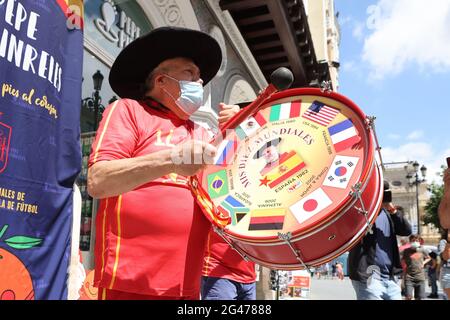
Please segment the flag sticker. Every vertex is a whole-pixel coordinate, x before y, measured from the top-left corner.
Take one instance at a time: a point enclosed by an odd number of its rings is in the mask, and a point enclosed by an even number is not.
[[[237,144],[235,140],[223,140],[221,144],[219,145],[217,154],[215,158],[214,159],[214,164],[217,165],[225,166],[231,164],[232,162],[233,157],[237,149]]]
[[[300,116],[301,105],[301,101],[294,101],[296,102],[282,103],[284,104],[273,105],[271,108],[269,120],[272,122],[280,120],[284,120],[292,118],[295,118]]]
[[[225,199],[218,207],[218,210],[223,214],[227,217],[227,215],[231,217],[232,225],[235,225],[240,222],[240,221],[250,210],[243,204],[239,201],[233,197],[229,195]]]
[[[331,200],[322,188],[319,188],[306,197],[302,199],[290,207],[291,212],[299,223],[302,223],[317,214],[321,212],[333,203]]]
[[[259,210],[252,210],[251,215],[249,226],[249,231],[265,230],[282,230],[284,222],[285,215],[286,209],[263,209]]]
[[[347,188],[348,184],[352,177],[357,164],[360,158],[354,157],[336,155],[324,181],[323,185],[326,186],[343,189]]]
[[[212,199],[227,195],[229,191],[228,184],[227,170],[222,170],[215,173],[210,174],[207,176],[208,186],[208,192],[210,196]]]
[[[241,124],[236,128],[236,133],[239,137],[242,140],[254,133],[257,130],[263,126],[267,123],[266,119],[258,112],[257,114],[252,117],[249,118]]]
[[[351,120],[347,118],[347,120],[341,122],[328,128],[329,133],[336,152],[340,152],[349,148],[350,148],[361,140]]]
[[[263,177],[264,185],[268,185],[272,189],[281,183],[294,175],[307,166],[301,156],[294,151],[290,151],[281,155],[277,166],[269,166],[265,168],[260,172]]]
[[[318,101],[314,101],[311,105],[309,109],[303,114],[303,118],[305,118],[321,125],[326,126],[341,112],[334,108],[325,105],[325,104]]]
[[[294,191],[302,186],[302,182],[300,180],[296,182],[293,185],[288,188],[288,191],[289,193],[294,192]]]

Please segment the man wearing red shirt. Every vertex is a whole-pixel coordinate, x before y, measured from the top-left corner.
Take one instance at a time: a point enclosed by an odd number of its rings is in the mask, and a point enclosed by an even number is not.
[[[202,300],[256,300],[256,280],[255,263],[250,261],[245,261],[241,255],[233,249],[212,229],[208,236],[204,259],[202,274],[202,283],[201,290]]]
[[[108,106],[103,115],[89,159],[88,190],[91,196],[101,199],[96,219],[95,270],[94,284],[99,287],[99,299],[199,299],[201,264],[210,224],[201,212],[188,186],[187,177],[195,174],[211,161],[216,151],[213,146],[205,142],[209,140],[208,135],[188,119],[203,103],[203,84],[209,82],[219,69],[222,57],[219,45],[213,38],[202,32],[181,28],[165,27],[156,29],[132,42],[119,54],[110,72],[109,81],[113,90],[123,98]],[[222,106],[219,121],[224,122],[237,112],[236,106]]]

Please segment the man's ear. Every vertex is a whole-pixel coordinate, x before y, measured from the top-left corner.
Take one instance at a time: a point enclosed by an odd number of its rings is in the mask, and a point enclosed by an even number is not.
[[[161,87],[166,85],[166,81],[167,81],[166,77],[162,74],[158,74],[154,79],[154,87],[160,88]]]

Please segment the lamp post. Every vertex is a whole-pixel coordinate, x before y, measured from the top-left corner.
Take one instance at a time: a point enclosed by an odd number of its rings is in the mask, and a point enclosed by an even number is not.
[[[419,201],[419,185],[424,182],[425,182],[425,178],[427,170],[427,169],[423,164],[420,168],[422,178],[419,178],[419,164],[416,160],[412,164],[413,170],[412,172],[408,172],[406,176],[411,187],[415,185],[416,189],[416,197],[417,219],[417,232],[420,236],[421,231],[420,224]]]
[[[104,77],[100,71],[101,70],[97,70],[92,77],[94,86],[94,91],[91,97],[86,98],[82,100],[83,106],[91,110],[93,110],[94,114],[94,131],[98,130],[97,129],[100,109],[104,110],[104,106],[101,103],[102,99],[99,93],[101,90]]]

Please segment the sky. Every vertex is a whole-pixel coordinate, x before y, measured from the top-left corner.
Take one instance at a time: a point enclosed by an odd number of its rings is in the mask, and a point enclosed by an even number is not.
[[[339,87],[339,92],[354,101],[366,115],[376,116],[376,131],[382,150],[383,162],[404,161],[417,161],[428,168],[427,181],[441,183],[441,178],[435,174],[441,171],[440,167],[445,164],[446,157],[450,155],[450,0],[335,0],[335,11],[339,13],[339,22],[341,27]]]

